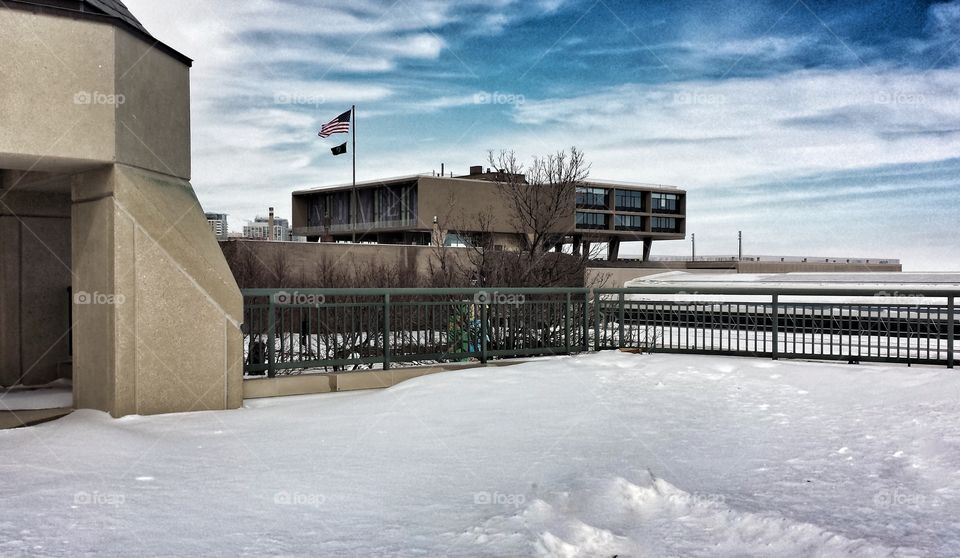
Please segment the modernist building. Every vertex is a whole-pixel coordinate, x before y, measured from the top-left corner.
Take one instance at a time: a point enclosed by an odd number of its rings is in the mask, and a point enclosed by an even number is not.
[[[228,238],[229,234],[227,216],[227,214],[219,213],[204,213],[212,232],[214,233],[218,240],[224,240]]]
[[[493,233],[495,245],[506,250],[523,246],[523,231],[517,229],[496,184],[498,173],[475,166],[468,175],[453,177],[415,175],[358,183],[356,189],[357,208],[351,207],[353,185],[340,185],[293,192],[293,234],[306,236],[310,241],[351,241],[420,245],[430,244],[438,231],[449,246],[467,242],[471,235],[481,231]],[[630,241],[643,242],[644,259],[648,259],[652,242],[656,240],[684,239],[685,230],[686,192],[675,187],[659,185],[589,181],[579,187],[569,201],[569,213],[556,231],[556,245],[572,244],[574,251],[589,251],[591,243],[606,243],[608,259],[617,259],[621,242]],[[490,223],[482,224],[481,213],[492,218]]]
[[[0,386],[44,384],[59,377],[72,379],[74,407],[105,410],[115,416],[238,407],[242,399],[242,296],[191,187],[190,59],[154,38],[119,0],[6,0],[0,3],[0,266]]]

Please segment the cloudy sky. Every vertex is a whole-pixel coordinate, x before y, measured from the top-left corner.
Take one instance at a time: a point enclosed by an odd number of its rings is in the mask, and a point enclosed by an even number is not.
[[[294,0],[126,0],[126,4],[155,36],[193,59],[193,183],[206,210],[230,212],[232,229],[273,205],[288,217],[291,190],[350,181],[350,157],[332,157],[328,149],[346,137],[317,138],[318,126],[356,103],[358,110],[358,180],[438,170],[441,163],[458,173],[485,161],[487,149],[514,149],[525,158],[577,145],[592,163],[591,178],[681,185],[689,191],[688,232],[696,233],[698,254],[735,254],[737,230],[743,230],[747,254],[900,257],[908,269],[960,269],[960,2],[858,1],[751,1],[655,2],[602,0],[328,1]],[[655,243],[654,254],[689,254],[689,240]]]

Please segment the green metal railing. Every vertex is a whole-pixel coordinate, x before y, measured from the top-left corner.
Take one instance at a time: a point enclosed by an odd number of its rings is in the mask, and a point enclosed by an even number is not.
[[[337,372],[416,364],[566,354],[619,348],[664,352],[869,361],[954,365],[955,291],[927,288],[894,297],[877,297],[886,293],[864,288],[821,289],[807,288],[718,288],[694,293],[678,287],[659,286],[627,289],[540,288],[467,289],[244,289],[244,320],[245,374],[270,376],[315,371]]]

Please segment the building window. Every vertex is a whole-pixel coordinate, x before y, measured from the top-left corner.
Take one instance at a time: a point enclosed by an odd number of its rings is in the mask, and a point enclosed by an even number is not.
[[[607,209],[607,196],[608,192],[605,188],[585,187],[576,187],[576,203],[577,207]]]
[[[623,190],[618,189],[616,192],[616,210],[633,211],[643,211],[643,199],[644,193],[639,191]]]
[[[600,213],[577,212],[576,215],[576,227],[582,229],[607,229],[608,227],[607,215]]]
[[[653,232],[677,232],[677,218],[659,217],[653,217],[651,223]]]
[[[615,225],[617,230],[643,231],[643,221],[641,216],[629,215],[616,215],[615,220]]]
[[[679,196],[677,194],[659,193],[652,193],[652,212],[657,213],[677,213]]]

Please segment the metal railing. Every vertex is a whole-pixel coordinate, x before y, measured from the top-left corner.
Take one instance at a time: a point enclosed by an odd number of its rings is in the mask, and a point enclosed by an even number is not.
[[[720,287],[692,294],[678,287],[655,286],[636,288],[608,289],[559,288],[461,289],[244,289],[244,370],[247,375],[274,375],[386,368],[390,366],[563,354],[621,348],[641,351],[793,358],[954,365],[955,297],[960,293],[942,289],[925,289],[895,297],[867,288],[753,287]]]

